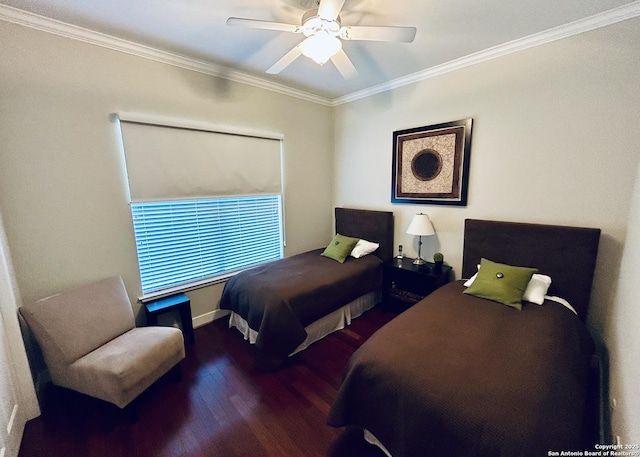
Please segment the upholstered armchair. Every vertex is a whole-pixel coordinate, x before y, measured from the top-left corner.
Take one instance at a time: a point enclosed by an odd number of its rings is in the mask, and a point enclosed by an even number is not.
[[[159,378],[185,357],[183,335],[179,329],[171,327],[136,327],[133,311],[121,277],[111,277],[76,289],[61,293],[21,307],[20,312],[42,350],[53,384],[104,400],[123,408]]]

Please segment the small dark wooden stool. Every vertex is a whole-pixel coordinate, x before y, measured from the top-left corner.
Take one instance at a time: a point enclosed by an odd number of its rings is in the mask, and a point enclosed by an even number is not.
[[[191,310],[190,305],[190,300],[184,293],[180,293],[145,303],[147,321],[147,325],[158,325],[158,315],[175,310],[179,310],[183,332],[191,344],[195,342]]]

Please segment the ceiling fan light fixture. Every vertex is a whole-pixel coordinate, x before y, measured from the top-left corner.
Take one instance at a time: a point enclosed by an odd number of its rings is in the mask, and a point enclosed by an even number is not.
[[[358,73],[355,67],[342,48],[342,40],[354,40],[400,42],[409,43],[414,40],[416,33],[416,27],[370,26],[362,25],[342,26],[340,12],[345,4],[345,0],[312,0],[318,7],[304,13],[300,25],[289,24],[255,19],[231,17],[227,19],[227,25],[236,26],[241,25],[252,28],[290,32],[304,35],[305,39],[282,57],[265,72],[272,74],[278,74],[302,55],[306,56],[321,65],[330,60],[345,79],[351,79],[356,77]]]
[[[324,64],[342,49],[342,44],[339,39],[325,32],[318,32],[318,33],[307,38],[300,44],[300,49],[303,55],[310,58],[320,65]]]

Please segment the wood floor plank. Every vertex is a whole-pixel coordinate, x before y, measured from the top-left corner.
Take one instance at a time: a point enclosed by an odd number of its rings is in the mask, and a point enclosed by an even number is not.
[[[42,399],[43,411],[41,416],[28,422],[23,437],[19,457],[216,457],[243,457],[248,456],[285,457],[384,457],[381,451],[365,442],[359,429],[334,429],[326,424],[327,415],[340,385],[345,365],[352,353],[379,328],[393,318],[394,314],[377,307],[353,321],[347,329],[336,332],[289,359],[280,370],[266,370],[256,362],[256,350],[234,329],[228,329],[226,319],[195,329],[196,344],[187,346],[187,357],[181,362],[182,378],[177,382],[167,374],[134,401],[138,419],[134,422],[122,411],[110,404],[67,390],[51,386],[45,389]]]

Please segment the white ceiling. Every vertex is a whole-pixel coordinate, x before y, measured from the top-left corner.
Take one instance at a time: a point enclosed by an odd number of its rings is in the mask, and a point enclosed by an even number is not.
[[[431,73],[470,63],[640,15],[640,0],[429,0],[347,0],[340,15],[343,25],[380,25],[413,26],[417,28],[416,40],[411,44],[362,41],[345,41],[343,48],[354,64],[359,74],[356,79],[345,81],[330,61],[321,67],[305,57],[300,57],[279,75],[268,75],[264,71],[301,41],[301,35],[275,31],[225,26],[226,18],[233,16],[297,24],[306,11],[317,6],[315,0],[0,0],[0,18],[97,43],[124,43],[128,46],[143,45],[148,52],[159,51],[175,60],[185,59],[200,68],[211,68],[213,74],[228,75],[267,86],[285,87],[329,103],[422,78]]]

